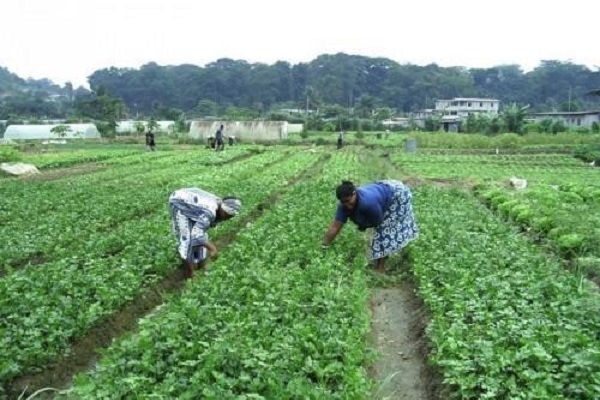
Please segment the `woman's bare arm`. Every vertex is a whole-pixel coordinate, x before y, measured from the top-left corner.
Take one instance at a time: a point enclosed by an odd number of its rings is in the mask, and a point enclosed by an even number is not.
[[[344,224],[342,222],[333,220],[323,238],[322,245],[325,246],[329,246],[330,244],[335,238],[338,234],[342,228]]]

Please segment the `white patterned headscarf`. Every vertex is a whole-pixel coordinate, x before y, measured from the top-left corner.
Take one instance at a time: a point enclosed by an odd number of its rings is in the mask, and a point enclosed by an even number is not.
[[[234,216],[238,215],[241,209],[242,204],[240,199],[231,197],[232,198],[227,198],[222,201],[221,207],[223,211],[232,216]]]

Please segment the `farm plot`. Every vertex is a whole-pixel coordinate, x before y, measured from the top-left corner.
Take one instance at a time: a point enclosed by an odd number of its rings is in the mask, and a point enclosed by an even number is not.
[[[193,173],[188,165],[186,173],[177,167],[164,173],[171,178],[159,184],[138,187],[121,186],[121,192],[127,188],[140,195],[148,191],[152,194],[146,201],[154,203],[145,216],[118,223],[108,231],[92,235],[71,247],[64,241],[64,248],[55,260],[15,271],[0,279],[0,329],[3,333],[0,348],[0,380],[3,384],[22,373],[42,366],[67,349],[69,341],[82,333],[101,317],[114,312],[143,288],[155,281],[179,263],[173,250],[169,219],[165,203],[171,191],[179,187],[201,184],[204,188],[220,193],[231,190],[245,199],[245,210],[251,210],[266,200],[273,192],[287,186],[289,181],[318,160],[314,155],[306,153],[288,154],[283,152],[260,155],[226,166],[217,166],[218,170],[202,167]],[[60,222],[63,229],[67,229],[75,221],[67,219]],[[215,238],[227,233],[227,229],[217,229],[214,233]],[[106,208],[108,215],[117,212],[118,203],[112,209]],[[104,191],[98,191],[96,201],[101,201]],[[254,184],[267,190],[256,191]],[[251,180],[254,185],[241,185]]]
[[[362,252],[356,252],[357,232],[353,231],[340,240],[340,252],[323,252],[316,243],[334,210],[319,205],[332,203],[331,190],[348,173],[352,174],[360,165],[350,156],[336,154],[323,168],[322,174],[297,182],[269,211],[238,234],[237,239],[213,266],[205,279],[194,281],[180,297],[167,304],[156,314],[142,321],[140,332],[111,346],[93,373],[79,377],[70,394],[76,398],[121,397],[130,396],[192,398],[199,396],[212,398],[364,398],[370,386],[364,367],[367,359],[364,338],[369,324],[366,310],[367,292],[363,266],[366,261]]]
[[[597,181],[600,169],[592,167],[567,155],[487,155],[483,156],[471,155],[430,155],[395,153],[391,155],[391,161],[405,174],[413,177],[464,180],[476,182],[491,181],[507,181],[512,177],[524,178],[533,183],[542,183],[558,185],[570,183],[574,181]]]
[[[128,163],[109,170],[83,176],[65,178],[59,182],[24,184],[20,181],[6,181],[0,187],[7,195],[3,198],[0,208],[0,219],[3,223],[0,229],[0,236],[4,241],[4,245],[0,252],[0,274],[8,268],[25,265],[29,263],[39,264],[57,257],[64,257],[74,245],[90,245],[89,237],[111,229],[121,222],[144,216],[163,206],[156,201],[157,190],[161,190],[172,181],[172,177],[183,175],[188,171],[198,168],[197,161],[188,156],[171,154],[171,157],[160,160],[152,160],[151,166],[145,165],[141,168],[132,168]],[[203,165],[215,165],[233,160],[241,155],[252,154],[244,152],[229,152],[224,156],[218,157],[212,154],[203,159]],[[279,157],[272,154],[271,158]],[[32,220],[31,215],[37,216]]]
[[[456,190],[444,190],[423,187],[416,192],[416,210],[421,226],[422,237],[414,245],[414,273],[419,283],[419,290],[431,312],[431,321],[428,331],[433,344],[432,361],[443,370],[446,383],[450,385],[448,397],[471,399],[491,398],[554,399],[564,398],[595,399],[600,396],[600,300],[596,291],[562,268],[558,262],[550,258],[511,227],[492,215],[468,193]]]
[[[493,209],[498,211],[537,240],[542,239],[566,259],[569,265],[597,282],[600,275],[600,231],[597,227],[600,213],[600,169],[592,167],[570,156],[553,154],[537,155],[478,155],[417,155],[395,154],[390,158],[405,174],[437,180],[449,180],[456,183],[467,182],[474,187],[476,193]],[[510,177],[526,179],[528,183],[527,190],[515,190],[508,185]]]
[[[322,149],[315,154],[271,147],[266,153],[196,169],[179,155],[155,160],[159,167],[144,171],[149,164],[130,163],[117,174],[118,166],[86,176],[72,177],[38,185],[49,195],[62,184],[82,189],[77,198],[95,200],[94,192],[116,207],[123,200],[117,192],[130,188],[143,193],[143,180],[154,182],[153,196],[143,197],[149,214],[117,218],[97,237],[90,233],[87,241],[100,243],[97,254],[93,246],[73,245],[73,256],[48,248],[49,261],[12,270],[0,280],[0,312],[1,332],[0,381],[7,386],[16,376],[41,367],[69,349],[69,342],[88,330],[102,315],[111,314],[178,264],[165,205],[151,207],[152,197],[163,205],[171,189],[196,184],[220,194],[236,194],[244,199],[244,216],[215,229],[212,238],[227,240],[227,248],[206,275],[188,283],[181,293],[169,299],[152,314],[140,320],[139,331],[116,339],[93,370],[77,375],[72,386],[57,398],[370,398],[377,383],[370,380],[366,371],[375,358],[366,341],[370,327],[368,308],[369,291],[362,233],[348,227],[329,251],[323,252],[318,243],[335,210],[334,187],[344,178],[360,183],[380,178],[404,178],[395,172],[409,171],[411,177],[504,180],[513,172],[505,169],[516,160],[480,159],[453,169],[454,159],[437,164],[420,156],[391,154],[397,168],[391,176],[378,152],[362,151],[360,157],[349,147],[339,152]],[[488,209],[470,192],[423,187],[414,190],[415,209],[422,235],[411,250],[412,272],[431,318],[427,333],[431,346],[430,360],[442,373],[447,384],[441,398],[563,398],[596,399],[600,394],[600,327],[597,291],[562,268],[558,259],[543,252],[515,228]],[[560,156],[536,159],[534,166],[517,157],[535,185],[562,181],[552,168],[573,169],[587,178],[589,171]],[[54,213],[53,203],[43,203],[45,212]],[[8,386],[11,394],[22,391]]]
[[[503,186],[493,185],[481,185],[476,187],[476,193],[493,209],[499,212],[524,230],[547,242],[576,269],[600,284],[600,214],[600,184],[581,181],[562,185],[534,185],[531,189],[523,191],[511,190]]]

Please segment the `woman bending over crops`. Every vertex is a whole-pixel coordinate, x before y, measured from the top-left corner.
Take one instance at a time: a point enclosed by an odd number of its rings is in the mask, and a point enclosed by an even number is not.
[[[216,246],[210,241],[207,233],[210,228],[215,226],[220,222],[229,220],[238,214],[241,208],[241,202],[238,198],[232,197],[220,198],[213,194],[197,188],[185,188],[174,191],[168,201],[170,207],[173,225],[173,232],[178,241],[178,253],[184,261],[186,278],[193,278],[195,268],[205,269],[207,256],[214,260],[218,255]]]
[[[412,199],[412,194],[409,188],[400,181],[386,180],[372,183],[356,188],[352,182],[344,181],[336,188],[336,196],[339,202],[334,220],[330,225],[323,238],[322,244],[325,249],[329,246],[349,218],[362,232],[368,228],[374,228],[374,233],[370,251],[370,258],[376,262],[375,269],[379,272],[385,272],[385,261],[389,255],[402,249],[411,241],[418,237],[418,229],[413,212]]]

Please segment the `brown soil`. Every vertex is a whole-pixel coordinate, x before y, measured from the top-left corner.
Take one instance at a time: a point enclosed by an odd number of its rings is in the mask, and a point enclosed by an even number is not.
[[[427,342],[424,331],[426,324],[426,319],[424,306],[414,293],[414,288],[411,284],[405,283],[397,287],[374,289],[370,304],[372,316],[372,322],[370,340],[372,346],[382,355],[371,367],[370,371],[372,378],[379,381],[372,394],[373,399],[389,399],[424,400],[437,399],[440,379],[427,364]]]
[[[20,179],[28,181],[50,181],[59,179],[64,178],[69,176],[85,174],[102,170],[106,168],[105,166],[94,163],[87,163],[65,168],[60,168],[43,170],[38,174],[29,175],[21,177]]]
[[[370,376],[377,382],[371,397],[377,400],[383,399],[430,400],[443,399],[442,391],[444,387],[440,376],[435,369],[427,364],[427,356],[429,352],[429,343],[425,334],[425,329],[428,323],[426,307],[416,294],[416,287],[412,282],[410,249],[405,249],[398,255],[391,256],[386,263],[386,274],[382,275],[374,273],[370,284],[373,288],[370,302],[371,318],[371,330],[369,338],[372,347],[380,354],[380,358],[369,368]],[[468,182],[445,179],[427,179],[403,176],[402,171],[389,161],[389,155],[384,153],[383,158],[382,172],[387,178],[400,180],[410,186],[429,185],[444,187],[470,188]]]

